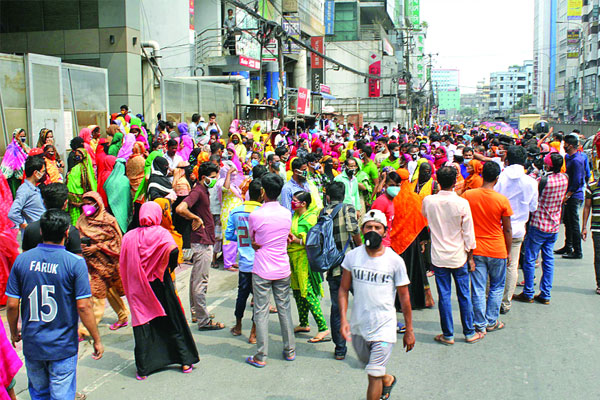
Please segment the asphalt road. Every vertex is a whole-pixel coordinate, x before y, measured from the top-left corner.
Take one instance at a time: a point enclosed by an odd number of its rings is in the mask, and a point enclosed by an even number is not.
[[[407,354],[402,350],[400,336],[387,370],[399,378],[391,398],[424,399],[456,399],[475,398],[496,399],[517,398],[540,399],[600,399],[600,339],[599,296],[594,293],[593,251],[590,239],[584,246],[585,259],[576,261],[557,259],[551,305],[515,303],[508,314],[501,317],[506,324],[506,329],[491,333],[480,343],[466,344],[462,337],[457,302],[453,302],[456,344],[448,347],[435,343],[433,337],[440,332],[438,308],[413,312],[416,340],[415,350]],[[227,329],[215,332],[202,332],[192,329],[201,360],[192,374],[181,374],[179,366],[153,374],[146,381],[136,382],[131,327],[112,333],[107,327],[117,319],[109,305],[100,329],[105,348],[104,357],[97,362],[90,357],[92,350],[90,343],[81,344],[77,389],[87,394],[89,399],[262,399],[364,399],[367,379],[351,347],[345,361],[333,360],[333,343],[307,344],[308,335],[297,335],[297,359],[292,363],[280,358],[282,346],[277,315],[272,314],[270,321],[270,357],[266,369],[257,369],[244,363],[245,357],[254,354],[255,346],[247,343],[250,325],[251,310],[249,305],[242,337],[232,337],[229,331],[235,320],[233,313],[237,283],[237,274],[224,271],[211,270],[208,301],[218,320],[226,323]],[[177,284],[181,298],[187,310],[189,269],[178,273]],[[17,377],[18,399],[29,399],[26,376],[24,367]],[[330,302],[327,296],[322,303],[328,319]],[[292,314],[297,323],[297,313],[294,305]]]

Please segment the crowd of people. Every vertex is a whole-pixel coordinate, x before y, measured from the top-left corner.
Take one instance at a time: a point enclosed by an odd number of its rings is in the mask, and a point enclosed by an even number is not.
[[[411,128],[344,125],[325,117],[296,132],[287,128],[265,133],[259,123],[247,128],[237,120],[224,132],[212,113],[207,123],[196,113],[189,124],[161,121],[150,131],[141,115],[135,116],[123,105],[103,133],[99,126],[84,127],[73,140],[65,163],[55,149],[53,132],[43,128],[35,148],[28,147],[24,129],[16,129],[2,159],[0,181],[0,305],[6,305],[10,340],[0,331],[0,384],[13,399],[14,376],[22,363],[9,345],[22,341],[32,398],[74,398],[78,342],[92,338],[95,358],[101,358],[104,350],[97,326],[103,318],[106,299],[118,316],[110,331],[132,325],[138,381],[167,365],[178,364],[188,374],[200,360],[188,320],[201,331],[222,330],[226,325],[209,312],[206,301],[211,267],[239,274],[232,335],[241,337],[248,300],[252,295],[253,317],[248,339],[258,350],[245,361],[258,369],[267,365],[269,313],[277,313],[281,327],[284,360],[294,361],[296,334],[311,332],[310,314],[318,328],[309,343],[333,342],[335,359],[344,360],[350,340],[369,375],[367,399],[388,399],[397,379],[386,370],[399,331],[407,352],[415,346],[411,310],[435,307],[429,281],[435,278],[441,330],[434,340],[448,346],[455,343],[451,298],[454,279],[465,342],[474,344],[505,325],[499,315],[509,313],[513,301],[550,304],[555,253],[567,259],[581,259],[589,215],[595,250],[600,246],[600,186],[591,180],[591,161],[581,149],[579,132],[536,134],[528,129],[513,138],[490,131],[435,126]],[[319,234],[333,238],[331,250],[342,255],[334,264],[315,267],[314,239]],[[189,310],[183,310],[175,282],[176,267],[190,263]],[[326,282],[331,300],[330,320],[325,318],[321,304]],[[565,245],[554,252],[561,220],[565,222]],[[596,293],[600,294],[600,251],[595,251]],[[534,291],[535,267],[541,267],[538,295]],[[296,303],[299,324],[295,327],[292,316],[292,297]],[[350,290],[354,298],[351,318],[346,316]],[[578,218],[584,201],[583,225]],[[397,322],[398,311],[404,314],[403,322]]]

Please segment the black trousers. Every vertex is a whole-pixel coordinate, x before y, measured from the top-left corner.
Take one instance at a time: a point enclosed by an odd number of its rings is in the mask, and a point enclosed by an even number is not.
[[[579,199],[569,198],[566,203],[563,211],[564,215],[565,233],[565,247],[572,250],[575,255],[582,255],[581,242],[581,235],[580,218],[579,214],[583,201]]]
[[[594,248],[594,263],[596,282],[597,288],[600,288],[600,232],[592,232],[592,236]]]

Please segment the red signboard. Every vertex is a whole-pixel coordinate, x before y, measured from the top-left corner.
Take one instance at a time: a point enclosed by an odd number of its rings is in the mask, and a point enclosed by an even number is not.
[[[324,38],[319,36],[312,36],[311,39],[311,47],[315,50],[322,54],[324,53]],[[321,69],[324,68],[323,58],[318,56],[314,52],[311,56],[311,68]]]
[[[244,56],[239,55],[239,65],[253,69],[258,70],[260,69],[260,61]]]
[[[368,85],[369,97],[381,97],[380,79],[369,78]],[[369,65],[369,74],[379,76],[381,75],[381,61],[377,61]]]
[[[297,114],[304,115],[306,114],[307,109],[309,106],[309,96],[308,98],[309,93],[308,89],[300,87],[298,89],[297,110]]]
[[[320,92],[328,94],[331,94],[331,90],[329,86],[322,84],[320,86]]]

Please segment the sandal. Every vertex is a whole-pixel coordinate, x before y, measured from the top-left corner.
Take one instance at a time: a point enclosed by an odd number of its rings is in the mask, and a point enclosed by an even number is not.
[[[440,334],[436,336],[435,335],[434,340],[445,345],[449,346],[454,344],[454,339],[450,340],[446,339],[443,334]]]
[[[255,359],[254,360],[254,356],[250,356],[246,358],[246,363],[258,368],[263,368],[266,366],[266,362],[259,361]]]
[[[307,342],[310,343],[315,344],[313,343],[329,342],[332,340],[331,337],[316,338],[316,337],[308,340]]]
[[[479,332],[475,332],[475,334],[470,337],[465,339],[466,342],[470,344],[476,343],[477,342],[484,338],[485,336],[483,333]]]
[[[256,344],[257,342],[256,336],[250,336],[248,340],[248,343],[252,344]]]
[[[147,376],[140,376],[136,371],[136,378],[138,381],[142,381],[147,379]]]
[[[600,288],[597,288],[595,292],[596,294],[600,295]]]
[[[392,374],[393,380],[393,381],[391,385],[387,386],[383,386],[382,394],[380,399],[382,400],[386,400],[390,398],[391,392],[397,381],[396,377],[393,375]]]
[[[215,317],[215,315],[211,313],[210,315],[209,313],[209,319],[214,319]],[[193,317],[191,321],[193,323],[197,323],[197,318]]]
[[[227,268],[225,268],[226,271],[233,272],[238,272],[239,270],[239,268],[234,266]]]
[[[241,336],[242,333],[241,330],[236,330],[235,327],[232,327],[230,330],[231,334],[234,336]]]
[[[182,372],[185,374],[190,373],[192,372],[194,368],[193,369],[193,365],[189,365],[191,366],[183,366],[182,368]]]
[[[505,326],[505,324],[501,321],[498,320],[495,324],[486,328],[486,331],[489,332],[500,330],[504,328]]]
[[[293,351],[288,355],[284,350],[283,352],[283,356],[286,361],[294,361],[296,357],[296,355],[295,350],[291,350]]]
[[[128,321],[121,322],[117,321],[117,322],[109,326],[109,329],[114,331],[124,327],[127,327],[128,325]]]
[[[201,331],[205,331],[220,330],[225,328],[225,324],[218,322],[216,322],[212,319],[210,319],[208,324],[204,326],[197,328]]]
[[[309,333],[310,331],[310,327],[308,327],[298,326],[294,328],[294,333]]]

